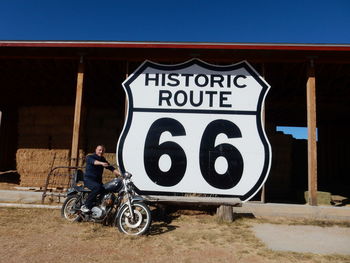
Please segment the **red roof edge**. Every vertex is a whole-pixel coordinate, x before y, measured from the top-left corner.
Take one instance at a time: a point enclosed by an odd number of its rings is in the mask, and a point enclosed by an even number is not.
[[[261,43],[208,43],[192,42],[194,43],[186,42],[109,42],[99,41],[101,42],[93,41],[0,41],[0,47],[56,47],[61,48],[65,47],[76,48],[140,48],[179,49],[225,49],[248,50],[285,50],[308,51],[312,50],[317,51],[350,51],[350,45],[344,44],[283,44]]]

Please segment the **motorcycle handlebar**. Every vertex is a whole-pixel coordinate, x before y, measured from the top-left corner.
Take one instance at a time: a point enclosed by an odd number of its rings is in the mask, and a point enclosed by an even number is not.
[[[130,179],[132,176],[133,175],[128,172],[123,172],[125,173],[121,173],[121,176],[126,179]]]
[[[117,165],[110,165],[105,168],[113,168],[118,170],[119,171],[122,178],[128,179],[132,177],[132,174],[128,172],[126,172],[122,173],[119,166]]]

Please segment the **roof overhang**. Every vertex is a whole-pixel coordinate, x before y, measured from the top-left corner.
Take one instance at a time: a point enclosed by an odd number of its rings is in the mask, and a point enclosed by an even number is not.
[[[204,42],[130,42],[108,41],[0,41],[0,47],[46,47],[89,48],[144,48],[151,49],[149,48],[168,49],[210,49],[243,50],[270,50],[303,51],[350,51],[350,44],[292,44],[284,43],[286,44],[278,43],[226,43]]]

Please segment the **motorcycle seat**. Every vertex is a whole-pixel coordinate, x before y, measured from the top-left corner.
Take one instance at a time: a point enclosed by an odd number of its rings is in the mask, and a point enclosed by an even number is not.
[[[83,184],[84,178],[84,174],[82,170],[78,169],[77,169],[73,175],[72,182],[72,186],[76,191],[81,192],[91,192],[91,190],[86,187],[85,188]]]
[[[77,186],[74,186],[74,189],[79,192],[91,192],[91,190],[85,187],[79,186],[75,185]]]

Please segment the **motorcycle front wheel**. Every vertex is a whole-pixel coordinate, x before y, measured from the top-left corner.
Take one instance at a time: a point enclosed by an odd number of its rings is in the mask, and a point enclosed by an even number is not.
[[[72,196],[68,196],[64,202],[61,209],[61,216],[71,222],[76,222],[81,221],[81,217],[79,215],[78,211],[80,208],[79,196],[77,195],[70,195]]]
[[[134,213],[134,218],[133,220],[128,205],[124,204],[117,214],[115,222],[120,232],[124,233],[128,235],[142,235],[146,233],[149,229],[151,222],[151,214],[150,210],[147,205],[141,202],[136,202],[132,204],[132,208]]]

